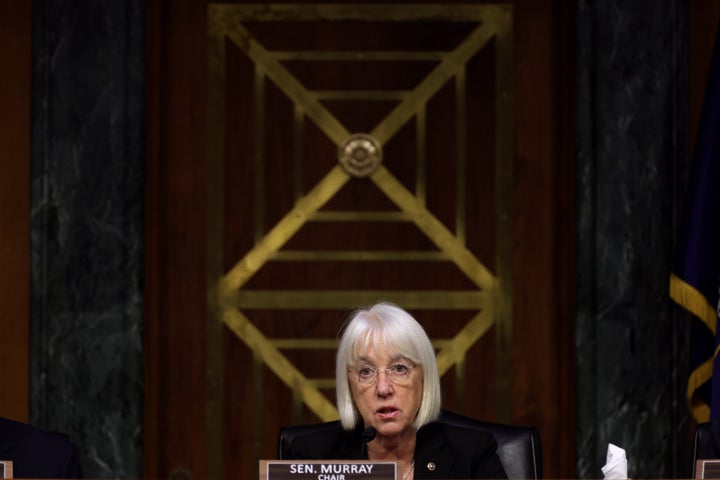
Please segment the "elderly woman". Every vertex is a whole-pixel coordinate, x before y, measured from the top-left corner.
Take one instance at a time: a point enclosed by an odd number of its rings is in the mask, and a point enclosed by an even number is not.
[[[336,357],[336,378],[337,400],[340,419],[337,428],[313,434],[299,442],[286,455],[286,459],[365,459],[398,462],[398,478],[404,480],[428,478],[507,478],[496,452],[497,444],[492,434],[438,422],[441,405],[440,381],[434,351],[427,335],[420,324],[404,310],[390,303],[379,303],[369,308],[358,310],[351,316],[342,334]]]

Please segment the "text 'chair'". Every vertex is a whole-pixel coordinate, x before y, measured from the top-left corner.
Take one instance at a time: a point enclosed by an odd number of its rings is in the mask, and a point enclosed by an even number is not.
[[[487,422],[474,419],[447,411],[443,411],[438,421],[442,423],[487,431],[493,434],[498,444],[497,453],[509,479],[533,479],[538,480],[542,478],[542,452],[539,432],[534,428]],[[314,424],[286,427],[281,428],[278,447],[278,460],[286,458],[285,452],[289,451],[295,437],[310,433],[314,433],[337,428],[337,422],[327,422]]]

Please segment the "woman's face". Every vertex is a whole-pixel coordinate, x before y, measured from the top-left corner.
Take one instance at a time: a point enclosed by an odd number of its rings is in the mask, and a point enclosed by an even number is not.
[[[422,368],[403,356],[394,348],[379,344],[369,348],[361,353],[356,364],[350,366],[349,379],[353,398],[366,427],[373,426],[380,436],[390,437],[413,431],[413,422],[420,408],[423,386],[423,375]]]

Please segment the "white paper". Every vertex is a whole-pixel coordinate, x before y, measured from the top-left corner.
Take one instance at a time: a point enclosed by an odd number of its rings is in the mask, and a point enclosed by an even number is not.
[[[608,446],[606,464],[601,468],[605,479],[610,480],[628,479],[627,470],[627,459],[625,450],[611,443]]]

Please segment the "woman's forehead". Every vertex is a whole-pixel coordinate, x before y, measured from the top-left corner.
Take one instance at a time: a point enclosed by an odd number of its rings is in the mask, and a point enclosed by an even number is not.
[[[353,359],[357,360],[376,361],[381,360],[396,361],[405,358],[405,356],[397,345],[381,340],[377,342],[358,341],[355,346],[353,353]]]

